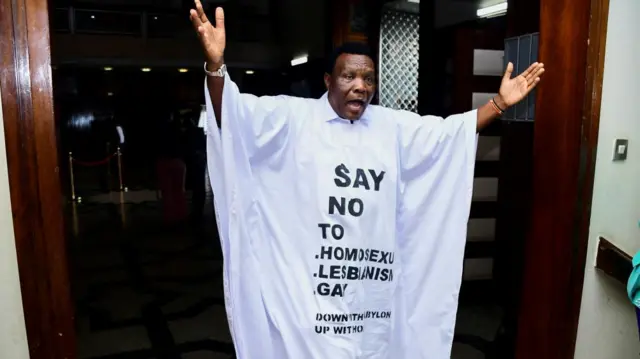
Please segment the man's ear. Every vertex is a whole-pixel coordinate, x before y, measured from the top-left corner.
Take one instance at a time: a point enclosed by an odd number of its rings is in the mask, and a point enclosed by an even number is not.
[[[331,75],[329,73],[325,73],[324,76],[324,80],[326,89],[328,92],[330,87],[331,81]]]

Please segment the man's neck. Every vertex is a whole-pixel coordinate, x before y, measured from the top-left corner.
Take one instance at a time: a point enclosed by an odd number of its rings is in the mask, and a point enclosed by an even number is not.
[[[337,109],[337,107],[334,103],[331,96],[331,95],[330,91],[327,96],[328,102],[330,106],[334,113],[340,117],[339,112]]]

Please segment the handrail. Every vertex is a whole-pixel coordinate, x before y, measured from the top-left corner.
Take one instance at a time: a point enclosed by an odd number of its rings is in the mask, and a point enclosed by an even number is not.
[[[600,237],[599,240],[596,258],[596,268],[602,271],[625,286],[633,269],[632,261],[632,257],[603,237]]]

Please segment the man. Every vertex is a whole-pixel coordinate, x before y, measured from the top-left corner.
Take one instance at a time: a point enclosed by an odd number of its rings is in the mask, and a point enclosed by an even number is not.
[[[376,88],[375,64],[364,46],[351,43],[336,52],[324,78],[328,92],[319,100],[284,97],[258,97],[241,94],[226,73],[223,58],[225,46],[224,12],[216,8],[215,27],[207,18],[198,0],[190,15],[205,52],[208,123],[208,157],[224,259],[224,285],[228,319],[239,359],[381,359],[450,358],[472,188],[477,132],[506,109],[523,99],[538,82],[544,66],[536,63],[518,77],[511,79],[512,65],[507,68],[498,96],[477,110],[443,119],[369,105]]]

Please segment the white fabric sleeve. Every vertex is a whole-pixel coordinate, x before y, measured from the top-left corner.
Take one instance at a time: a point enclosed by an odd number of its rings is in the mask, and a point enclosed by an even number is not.
[[[259,97],[249,94],[240,93],[238,87],[227,74],[224,79],[224,85],[221,116],[221,129],[224,130],[224,123],[228,122],[235,135],[240,137],[250,159],[256,156],[264,156],[277,150],[284,142],[289,129],[286,111],[282,111],[287,103],[288,96],[265,96]],[[206,131],[216,130],[217,126],[208,88],[205,80],[205,92],[207,113],[211,115]]]
[[[255,202],[254,167],[252,163],[254,156],[264,156],[278,147],[285,140],[288,129],[285,111],[279,111],[285,104],[284,98],[260,97],[239,94],[237,86],[226,76],[224,86],[221,113],[221,127],[218,129],[211,100],[205,83],[207,148],[207,162],[210,182],[213,192],[214,207],[223,256],[223,282],[228,322],[238,358],[258,357],[252,353],[272,353],[269,341],[251,342],[251,335],[241,336],[236,333],[268,333],[269,324],[264,312],[259,281],[242,281],[238,279],[254,275],[259,270],[251,244],[249,231],[255,230],[252,224]]]
[[[444,118],[433,116],[426,116],[422,117],[402,111],[399,120],[400,127],[401,167],[404,174],[410,177],[422,171],[439,158],[450,156],[450,151],[472,150],[475,154],[476,145],[477,111],[473,110],[462,114],[457,114]],[[466,140],[471,141],[466,144]]]
[[[477,140],[477,111],[472,111],[444,119],[433,117],[422,118],[409,116],[402,121],[400,158],[402,170],[397,214],[398,224],[397,228],[399,255],[403,268],[400,288],[396,325],[401,326],[402,340],[398,357],[450,359],[464,257],[464,252],[473,188],[473,178]]]

